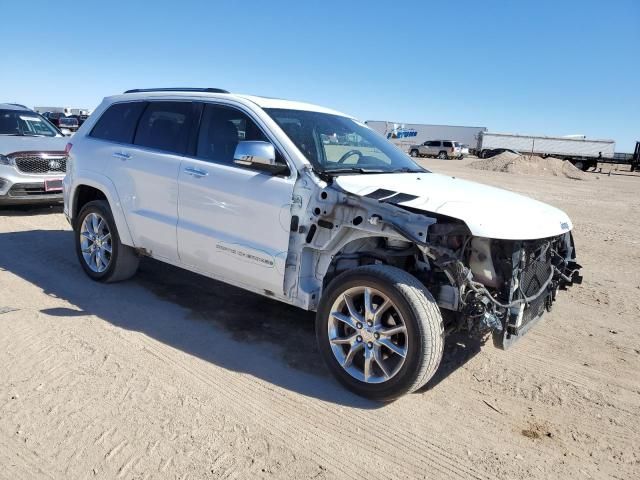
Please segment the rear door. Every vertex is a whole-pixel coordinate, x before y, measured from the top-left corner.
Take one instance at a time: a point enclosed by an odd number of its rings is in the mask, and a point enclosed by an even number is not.
[[[231,106],[207,103],[204,107],[197,140],[194,140],[193,154],[184,159],[179,174],[179,200],[178,245],[181,261],[199,270],[255,291],[269,291],[279,296],[283,295],[284,274],[291,220],[290,210],[295,178],[290,171],[280,176],[235,165],[233,159],[236,146],[242,140],[270,140],[247,112]],[[284,158],[278,154],[282,163]]]
[[[428,154],[431,155],[436,155],[439,153],[441,141],[430,141],[428,143],[427,141],[428,149]]]
[[[130,229],[136,246],[147,250],[153,257],[174,262],[178,260],[176,231],[178,191],[177,179],[182,156],[185,152],[192,121],[194,104],[188,101],[153,101],[146,102],[140,112],[132,143],[112,145],[111,156],[106,173],[115,185]]]

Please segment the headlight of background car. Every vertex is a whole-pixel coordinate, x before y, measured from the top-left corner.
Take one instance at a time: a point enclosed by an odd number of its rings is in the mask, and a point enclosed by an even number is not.
[[[13,165],[13,160],[8,157],[4,155],[0,155],[0,165]]]

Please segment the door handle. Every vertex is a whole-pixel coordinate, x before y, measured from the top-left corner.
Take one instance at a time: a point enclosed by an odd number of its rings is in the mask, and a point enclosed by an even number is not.
[[[208,175],[207,171],[202,169],[191,167],[186,167],[184,170],[186,174],[193,176],[197,178],[203,177]]]
[[[116,152],[112,153],[113,158],[114,157],[123,160],[129,160],[131,157],[131,155],[127,153],[123,152]]]

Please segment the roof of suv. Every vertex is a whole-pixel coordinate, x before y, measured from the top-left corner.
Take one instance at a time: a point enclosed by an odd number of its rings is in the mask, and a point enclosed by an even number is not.
[[[264,109],[272,108],[298,110],[310,111],[330,114],[353,118],[353,117],[338,111],[309,103],[250,95],[229,93],[217,93],[202,91],[178,91],[174,90],[170,91],[159,90],[155,91],[144,91],[128,93],[112,96],[105,99],[112,102],[136,99],[159,98],[170,98],[183,97],[208,99],[234,99],[248,101]]]
[[[7,110],[12,110],[23,111],[27,110],[28,111],[32,111],[28,107],[21,105],[13,103],[0,103],[0,109]]]

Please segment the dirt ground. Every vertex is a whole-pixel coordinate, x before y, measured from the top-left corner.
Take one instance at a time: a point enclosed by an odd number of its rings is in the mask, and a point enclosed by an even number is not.
[[[507,352],[463,338],[449,338],[441,370],[426,389],[384,406],[348,394],[330,377],[316,351],[311,314],[156,262],[146,260],[134,281],[106,286],[87,281],[74,255],[72,234],[59,208],[2,209],[0,219],[0,479],[280,478],[457,479],[640,478],[640,175],[616,172],[587,181],[486,172],[467,168],[468,161],[423,160],[429,169],[522,192],[566,210],[574,221],[579,260],[584,266],[584,284],[563,293],[552,311],[512,349]]]

